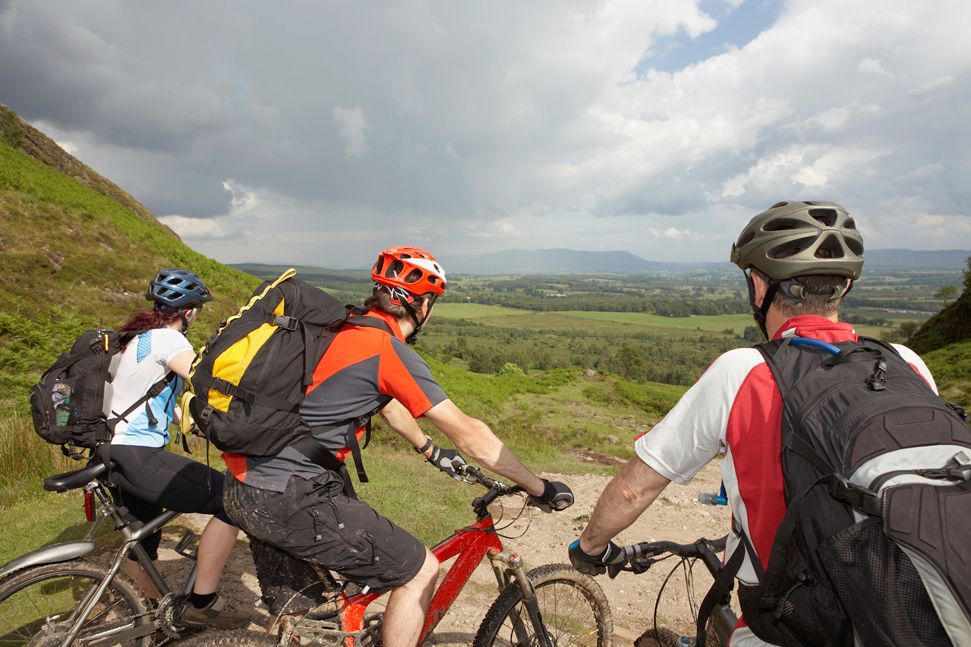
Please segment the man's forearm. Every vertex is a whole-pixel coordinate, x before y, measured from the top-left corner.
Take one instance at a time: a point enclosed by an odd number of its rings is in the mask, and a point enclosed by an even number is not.
[[[622,467],[621,471],[605,488],[596,505],[589,522],[580,537],[580,548],[588,553],[595,554],[602,552],[610,540],[633,523],[657,497],[670,481],[656,472],[639,459],[635,457]]]
[[[543,482],[528,469],[519,460],[492,431],[484,422],[472,418],[472,425],[475,429],[472,433],[455,434],[453,440],[458,448],[475,461],[487,469],[513,481],[527,490],[530,494],[539,495],[543,490]]]

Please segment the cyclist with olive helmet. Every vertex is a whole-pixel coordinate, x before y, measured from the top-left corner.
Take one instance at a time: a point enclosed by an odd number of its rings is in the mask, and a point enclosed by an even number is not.
[[[785,510],[781,456],[782,396],[762,355],[755,348],[740,348],[722,354],[661,421],[634,442],[638,460],[629,461],[601,494],[587,527],[569,549],[570,560],[578,569],[591,574],[603,573],[607,564],[623,560],[622,551],[610,540],[640,517],[671,480],[684,485],[714,457],[723,456],[719,464],[736,525],[752,543],[763,569],[767,566],[772,544]],[[858,339],[852,326],[838,321],[841,302],[860,275],[863,264],[863,242],[854,220],[841,205],[830,202],[781,202],[750,220],[731,249],[731,260],[745,272],[753,315],[767,340],[794,335],[834,343]],[[911,349],[895,344],[898,353],[937,391],[925,363]],[[733,646],[765,645],[746,625],[743,617],[730,640]],[[756,573],[747,555],[737,577],[742,585],[758,583]],[[740,547],[737,535],[730,535],[725,559]]]
[[[457,451],[439,447],[423,434],[414,419],[425,416],[459,449],[489,469],[521,485],[541,508],[562,510],[573,503],[573,494],[566,485],[542,480],[526,468],[483,422],[467,415],[449,400],[420,356],[408,345],[427,322],[437,298],[445,293],[446,277],[440,262],[427,252],[416,247],[392,247],[381,252],[372,269],[373,291],[365,302],[366,314],[352,316],[331,343],[317,365],[300,411],[303,417],[316,431],[309,449],[303,441],[267,459],[225,454],[227,466],[235,478],[227,479],[225,505],[229,514],[249,535],[307,561],[320,564],[367,590],[391,591],[383,621],[382,644],[387,647],[416,644],[438,575],[438,562],[432,553],[417,539],[355,497],[342,461],[351,454],[360,468],[359,441],[371,416],[377,413],[431,463],[454,478],[464,461]]]
[[[117,486],[120,502],[138,519],[147,522],[159,515],[163,509],[213,515],[203,532],[198,546],[197,577],[182,614],[182,621],[189,625],[234,626],[244,619],[224,611],[217,590],[221,573],[235,542],[237,531],[224,512],[222,504],[223,475],[207,466],[166,450],[169,439],[168,427],[176,416],[176,400],[196,353],[184,335],[204,304],[212,300],[212,295],[200,278],[191,270],[172,268],[160,270],[150,284],[145,297],[154,304],[152,310],[133,314],[119,330],[135,333],[120,355],[112,381],[106,385],[105,399],[109,417],[114,417],[127,410],[147,393],[152,386],[167,378],[162,389],[115,426],[110,448],[99,447],[98,455],[115,463],[110,480]],[[160,594],[136,561],[128,560],[124,569],[150,596]],[[141,542],[150,558],[156,561],[161,533],[157,532]]]

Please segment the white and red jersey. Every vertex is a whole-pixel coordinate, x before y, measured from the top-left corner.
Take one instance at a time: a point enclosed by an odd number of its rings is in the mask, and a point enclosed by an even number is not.
[[[714,456],[723,455],[720,468],[735,521],[750,539],[764,569],[767,565],[776,531],[785,511],[781,454],[782,398],[767,364],[759,351],[753,348],[742,348],[726,352],[717,358],[707,370],[660,422],[636,440],[635,449],[639,458],[661,475],[679,484],[687,484]],[[793,335],[834,343],[858,340],[851,325],[812,315],[790,318],[779,329],[776,338]],[[897,351],[928,383],[936,394],[936,386],[927,367],[917,354],[904,346],[894,345]],[[732,638],[732,645],[738,647],[764,645],[741,620]],[[737,577],[745,584],[757,584],[757,576],[747,555]],[[730,555],[739,545],[737,537],[730,535],[726,554]]]

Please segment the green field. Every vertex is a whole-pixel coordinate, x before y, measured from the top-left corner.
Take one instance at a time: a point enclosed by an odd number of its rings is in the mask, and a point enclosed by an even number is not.
[[[488,317],[517,316],[525,316],[534,314],[528,311],[500,306],[470,303],[453,303],[444,301],[436,304],[434,308],[434,318],[453,319],[478,319]]]
[[[650,328],[682,330],[694,330],[716,332],[722,332],[730,329],[735,333],[740,335],[746,327],[754,325],[753,316],[746,314],[703,315],[692,315],[684,317],[667,317],[644,313],[570,311],[558,313],[565,316],[598,321],[604,321],[627,324]]]

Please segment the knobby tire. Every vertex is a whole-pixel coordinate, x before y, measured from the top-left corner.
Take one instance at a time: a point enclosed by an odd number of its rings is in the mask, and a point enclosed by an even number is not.
[[[611,647],[613,643],[613,627],[609,604],[600,586],[591,578],[564,564],[544,565],[528,572],[528,576],[535,589],[541,615],[554,647]],[[474,647],[531,647],[537,644],[534,628],[522,601],[522,591],[514,581],[503,590],[487,612],[473,643]],[[517,634],[525,630],[528,634],[523,641]]]
[[[278,638],[263,632],[241,629],[234,630],[210,631],[202,634],[187,642],[181,643],[187,647],[273,647],[279,643]]]

